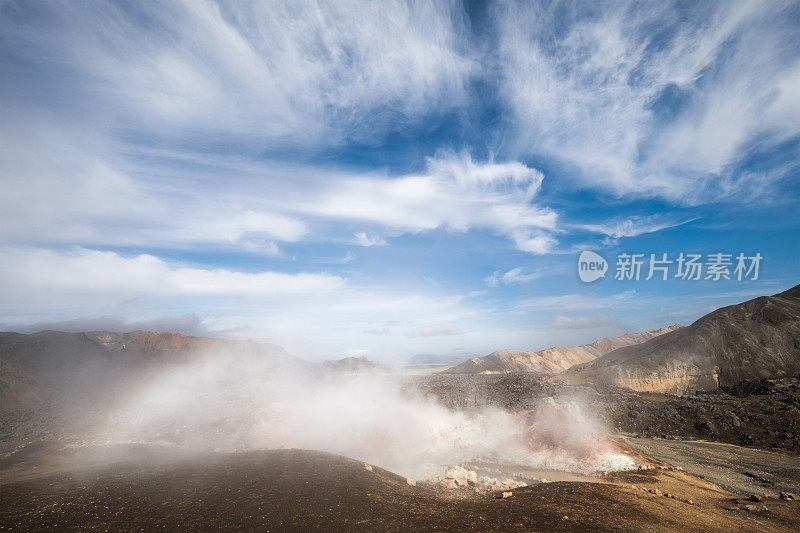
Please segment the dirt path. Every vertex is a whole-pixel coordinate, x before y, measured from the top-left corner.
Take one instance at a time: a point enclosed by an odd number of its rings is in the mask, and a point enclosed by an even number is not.
[[[681,441],[645,438],[623,438],[624,442],[639,451],[682,468],[687,472],[707,480],[731,492],[744,494],[765,493],[775,496],[781,491],[800,493],[800,457],[751,449],[725,444],[695,441]]]

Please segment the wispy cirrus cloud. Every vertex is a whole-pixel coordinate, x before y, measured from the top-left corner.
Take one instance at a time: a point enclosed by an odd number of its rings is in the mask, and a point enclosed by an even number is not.
[[[290,141],[295,144],[339,143],[348,138],[365,139],[376,133],[466,104],[468,78],[479,69],[468,43],[469,29],[466,16],[456,3],[446,2],[410,4],[402,1],[330,3],[313,1],[223,3],[203,0],[141,6],[119,3],[58,5],[5,2],[0,7],[0,39],[18,64],[37,63],[44,55],[55,68],[70,67],[60,72],[59,89],[92,117],[101,113],[125,129],[156,131],[160,138],[226,138],[252,146]],[[19,75],[36,76],[38,72],[22,68]]]
[[[169,165],[146,162],[132,163],[116,152],[117,144],[77,125],[70,125],[39,115],[34,115],[13,130],[5,128],[0,131],[0,167],[3,171],[4,194],[0,198],[0,237],[3,241],[29,244],[58,243],[93,245],[162,246],[179,247],[213,245],[237,247],[274,254],[278,253],[276,242],[294,242],[304,237],[308,230],[306,223],[280,206],[253,195],[206,180],[212,171],[197,172],[192,179],[184,179],[185,170],[176,171],[174,166],[185,161],[173,162]]]
[[[569,316],[558,314],[548,323],[548,327],[567,330],[574,329],[578,330],[583,329],[610,328],[610,327],[621,328],[625,327],[623,323],[605,314],[598,314],[586,316]]]
[[[356,232],[354,235],[355,239],[355,243],[361,246],[366,247],[379,246],[383,246],[387,244],[385,239],[381,236],[373,233],[361,232]]]
[[[631,290],[626,291],[607,296],[596,296],[589,294],[574,293],[555,296],[546,296],[522,300],[517,304],[521,307],[531,307],[542,310],[580,310],[609,308],[617,306],[623,306],[627,303],[632,302],[637,291]]]
[[[496,271],[490,276],[484,279],[485,283],[491,287],[496,287],[501,284],[517,284],[530,282],[542,276],[542,272],[525,272],[524,267],[517,267],[504,273],[500,271]]]
[[[677,227],[697,220],[697,218],[693,218],[678,220],[671,216],[659,215],[652,215],[648,216],[632,216],[618,219],[598,224],[579,224],[575,226],[578,229],[606,235],[609,243],[617,241],[622,238],[633,237],[645,234],[657,232],[666,229]]]
[[[796,5],[792,2],[739,1],[701,4],[661,3],[604,3],[592,10],[576,2],[529,3],[505,2],[494,5],[503,93],[515,118],[517,151],[528,154],[547,154],[580,169],[579,180],[584,186],[604,189],[618,196],[660,197],[690,205],[762,190],[770,176],[745,183],[736,167],[756,144],[759,150],[775,149],[800,134],[799,106],[788,107],[800,97],[800,28],[796,23]]]

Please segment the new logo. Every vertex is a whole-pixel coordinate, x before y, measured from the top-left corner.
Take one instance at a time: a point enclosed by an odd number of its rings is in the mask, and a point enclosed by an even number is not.
[[[596,253],[591,251],[586,250],[580,253],[578,261],[578,274],[581,281],[586,283],[594,281],[605,276],[608,269],[608,263],[603,257]]]

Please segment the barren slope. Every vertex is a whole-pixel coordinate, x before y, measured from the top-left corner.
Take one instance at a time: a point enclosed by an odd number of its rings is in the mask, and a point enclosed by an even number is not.
[[[563,371],[575,365],[591,361],[604,354],[621,347],[640,343],[666,333],[684,327],[678,324],[664,328],[640,333],[628,333],[622,336],[602,338],[590,344],[570,347],[556,347],[534,352],[508,349],[497,351],[483,357],[470,359],[445,371],[445,373],[497,373],[520,372],[540,372],[551,373]]]
[[[226,350],[256,354],[267,354],[279,360],[289,360],[294,359],[277,345],[235,341],[224,339],[187,336],[175,333],[138,331],[127,333],[119,333],[103,331],[72,333],[52,331],[44,331],[31,334],[0,332],[0,357],[19,363],[45,374],[61,374],[75,371],[86,365],[108,365],[132,368],[150,362],[168,363],[181,361],[194,354],[205,353],[215,350]]]
[[[741,380],[795,373],[800,371],[800,285],[779,294],[760,297],[743,303],[721,308],[700,318],[690,326],[660,336],[638,345],[619,348],[591,362],[572,369],[563,376],[570,381],[597,383],[627,387],[640,391],[654,391],[682,394],[699,390],[712,390],[722,385],[731,385]]]

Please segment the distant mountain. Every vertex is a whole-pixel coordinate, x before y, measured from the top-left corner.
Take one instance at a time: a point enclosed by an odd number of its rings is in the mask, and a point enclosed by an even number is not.
[[[22,411],[44,407],[64,407],[77,401],[102,402],[114,398],[122,387],[132,386],[145,380],[155,372],[204,356],[217,357],[230,356],[233,365],[248,360],[264,364],[272,371],[294,368],[305,368],[311,364],[290,355],[282,348],[276,345],[223,339],[186,336],[174,333],[138,331],[127,333],[101,331],[77,333],[43,331],[29,334],[0,331],[0,412]]]
[[[409,358],[406,363],[408,365],[447,365],[449,366],[458,364],[468,359],[468,356],[462,355],[447,355],[425,354],[418,354]]]
[[[635,345],[664,334],[685,327],[680,325],[674,325],[665,328],[639,333],[628,333],[622,336],[602,338],[590,344],[570,347],[556,347],[534,352],[508,349],[497,351],[486,356],[473,358],[442,372],[444,373],[476,373],[493,374],[515,372],[529,372],[552,373],[562,372],[575,365],[588,362],[611,351],[624,346]]]
[[[53,331],[43,331],[30,334],[0,331],[0,412],[15,411],[81,399],[91,400],[113,397],[119,388],[142,382],[166,368],[205,357],[225,358],[225,363],[272,373],[287,371],[302,371],[311,376],[321,377],[334,373],[383,373],[387,370],[377,363],[364,358],[351,357],[322,363],[312,363],[290,355],[279,345],[216,338],[185,336],[178,333],[138,331],[123,333],[104,331],[72,333]]]
[[[620,348],[565,373],[564,378],[573,382],[588,382],[621,386],[641,391],[656,391],[680,394],[701,390],[710,390],[746,379],[755,379],[800,371],[800,284],[784,292],[771,296],[764,296],[716,310],[702,317],[689,326],[660,336],[638,345]]]
[[[326,361],[322,363],[323,368],[329,371],[348,374],[364,373],[383,374],[387,370],[381,365],[364,357],[347,357],[342,359]]]
[[[127,333],[119,333],[103,331],[72,333],[53,331],[42,331],[37,333],[25,334],[10,332],[0,332],[0,357],[26,366],[38,372],[59,376],[87,368],[120,368],[129,369],[153,363],[177,363],[201,353],[229,351],[241,354],[268,356],[279,362],[289,363],[299,361],[278,345],[214,338],[187,336],[175,333],[138,331]]]

